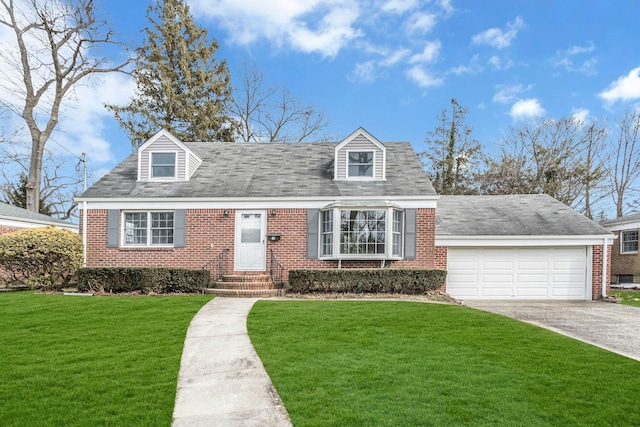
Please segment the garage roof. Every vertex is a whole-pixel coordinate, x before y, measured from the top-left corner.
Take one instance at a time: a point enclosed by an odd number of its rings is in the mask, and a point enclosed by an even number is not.
[[[545,194],[528,195],[472,196],[441,196],[436,209],[436,236],[579,236],[596,236],[610,235],[609,231],[564,204]]]

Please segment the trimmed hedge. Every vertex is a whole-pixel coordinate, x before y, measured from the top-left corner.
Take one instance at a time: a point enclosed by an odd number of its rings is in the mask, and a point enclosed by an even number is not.
[[[388,293],[421,294],[436,290],[445,284],[446,271],[442,270],[416,269],[390,269],[329,269],[307,270],[289,270],[289,277],[290,292],[305,293]]]
[[[152,293],[187,293],[200,292],[208,285],[210,277],[209,272],[201,269],[189,269],[166,267],[86,267],[78,270],[77,277],[78,290],[82,292],[109,292],[118,293],[141,292],[145,294]]]

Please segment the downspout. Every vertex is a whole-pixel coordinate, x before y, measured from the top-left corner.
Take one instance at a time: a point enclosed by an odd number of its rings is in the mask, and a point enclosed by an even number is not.
[[[606,238],[603,240],[603,244],[602,277],[602,281],[601,294],[602,298],[607,298],[606,290],[607,276],[608,272],[607,268],[608,258],[608,241]]]
[[[83,222],[82,227],[83,233],[82,231],[83,251],[83,266],[86,267],[87,257],[87,201],[83,201],[83,206],[82,211],[83,211],[82,220]]]

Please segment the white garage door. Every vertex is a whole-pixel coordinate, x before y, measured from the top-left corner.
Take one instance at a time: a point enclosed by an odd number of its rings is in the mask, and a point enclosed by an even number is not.
[[[464,299],[549,299],[586,300],[587,248],[583,247],[538,248],[448,248],[448,257],[447,292],[455,298]]]

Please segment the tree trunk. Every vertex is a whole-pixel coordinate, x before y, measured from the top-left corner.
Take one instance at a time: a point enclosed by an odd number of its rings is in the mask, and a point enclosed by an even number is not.
[[[29,178],[26,189],[26,206],[27,210],[38,213],[40,210],[40,196],[42,176],[41,178],[44,149],[45,144],[44,143],[41,132],[32,132],[32,142],[31,159],[29,171]]]

